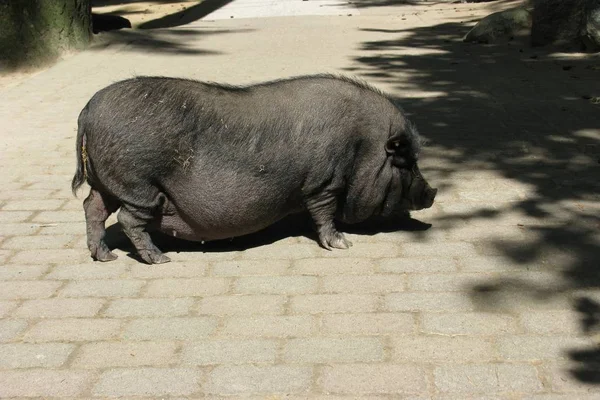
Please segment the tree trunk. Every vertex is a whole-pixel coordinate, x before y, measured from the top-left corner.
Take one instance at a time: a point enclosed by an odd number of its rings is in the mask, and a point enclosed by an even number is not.
[[[91,0],[0,0],[0,71],[14,69],[22,67],[36,67],[56,59],[62,52],[85,47],[91,39]]]

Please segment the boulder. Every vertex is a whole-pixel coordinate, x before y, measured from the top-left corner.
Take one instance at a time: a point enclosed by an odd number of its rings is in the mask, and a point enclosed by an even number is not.
[[[533,46],[558,45],[573,45],[579,50],[584,49],[596,51],[600,48],[600,0],[534,0],[533,22],[532,27],[531,42]]]
[[[594,51],[600,51],[600,0],[598,0],[587,12],[587,13],[583,35],[584,44],[587,50]]]
[[[526,37],[531,34],[532,20],[531,12],[529,7],[523,6],[491,14],[480,21],[469,31],[463,39],[465,42],[488,43],[488,44],[505,42],[510,41],[518,37]]]

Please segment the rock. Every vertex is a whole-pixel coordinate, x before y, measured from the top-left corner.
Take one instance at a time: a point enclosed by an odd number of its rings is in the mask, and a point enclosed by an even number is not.
[[[530,9],[527,7],[518,7],[516,8],[491,14],[480,21],[469,31],[463,39],[464,42],[490,43],[498,43],[512,40],[517,37],[529,36],[531,32],[532,20]]]
[[[596,1],[594,5],[587,12],[586,24],[585,25],[583,37],[585,47],[590,51],[600,51],[600,1]]]
[[[585,10],[585,3],[590,0],[534,0],[533,4],[534,8],[532,16],[533,23],[532,24],[531,42],[533,46],[542,46],[550,44],[560,45],[561,44],[572,44],[580,38],[583,18]]]
[[[600,51],[600,0],[534,0],[533,22],[532,29],[532,46],[559,45],[565,45],[576,46],[578,50],[585,49],[592,51]]]

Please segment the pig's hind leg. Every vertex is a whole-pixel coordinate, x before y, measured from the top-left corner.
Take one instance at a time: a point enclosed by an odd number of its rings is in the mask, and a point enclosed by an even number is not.
[[[169,257],[163,254],[153,243],[147,229],[152,221],[156,218],[155,214],[161,209],[165,198],[164,194],[160,193],[155,193],[153,204],[142,207],[138,205],[135,206],[130,203],[124,203],[116,217],[122,226],[125,233],[129,238],[133,244],[141,258],[148,264],[158,264],[165,263],[170,261]]]
[[[86,220],[87,244],[93,259],[104,262],[116,260],[117,256],[110,251],[104,240],[105,234],[105,222],[111,214],[117,210],[119,206],[118,202],[108,195],[104,194],[93,188],[92,188],[88,196],[83,203]]]
[[[335,228],[334,220],[334,216],[336,212],[337,202],[335,195],[328,193],[322,193],[311,198],[306,201],[306,206],[315,224],[319,236],[319,240],[321,244],[325,249],[330,250],[333,248],[342,249],[347,249],[353,245],[344,235]]]

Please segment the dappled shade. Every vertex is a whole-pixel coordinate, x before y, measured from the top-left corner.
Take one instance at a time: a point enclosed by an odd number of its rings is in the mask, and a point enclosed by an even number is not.
[[[472,288],[473,301],[482,309],[493,311],[503,309],[503,299],[515,296],[538,305],[575,290],[600,287],[600,146],[600,109],[593,99],[600,94],[600,72],[591,58],[571,58],[563,60],[544,49],[532,50],[517,43],[497,46],[471,45],[460,41],[466,29],[461,23],[449,23],[430,27],[391,30],[369,29],[390,34],[388,39],[363,42],[354,66],[348,69],[355,74],[393,86],[402,104],[413,117],[420,131],[429,141],[425,157],[433,160],[423,173],[437,186],[436,178],[444,182],[439,191],[449,193],[468,178],[470,170],[489,170],[526,188],[527,196],[515,196],[509,201],[496,200],[494,196],[502,193],[501,182],[493,194],[484,192],[495,187],[493,181],[481,189],[480,208],[466,207],[463,212],[442,213],[433,223],[437,230],[461,224],[489,224],[491,228],[500,218],[512,218],[518,233],[514,238],[489,236],[482,245],[487,253],[501,255],[524,269],[559,271],[565,279],[562,285],[525,282],[517,278],[492,278]],[[569,355],[577,363],[572,375],[585,382],[600,383],[599,349],[576,350]],[[592,321],[584,323],[585,329],[599,331],[597,303]],[[421,94],[405,98],[404,93],[415,91]]]

